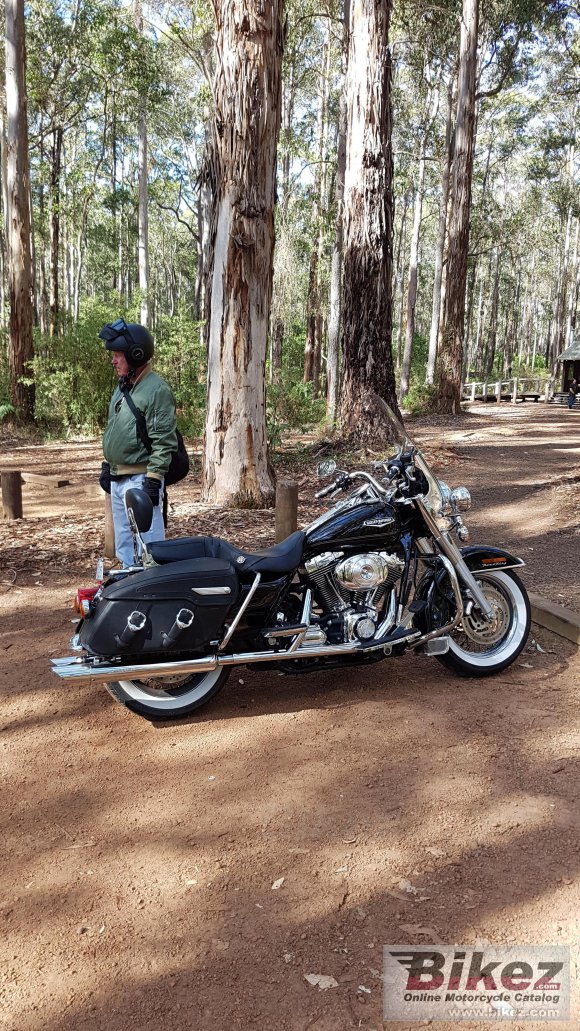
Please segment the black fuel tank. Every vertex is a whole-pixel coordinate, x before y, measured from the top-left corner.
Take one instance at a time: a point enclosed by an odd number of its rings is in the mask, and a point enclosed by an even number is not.
[[[397,543],[400,538],[400,522],[395,508],[383,502],[368,502],[335,513],[329,512],[325,521],[306,532],[305,549],[307,553],[323,550],[343,550],[347,549],[382,550]]]

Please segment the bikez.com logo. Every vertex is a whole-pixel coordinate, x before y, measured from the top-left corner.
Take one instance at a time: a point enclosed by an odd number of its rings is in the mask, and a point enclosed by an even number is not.
[[[452,1002],[467,1001],[464,995],[481,992],[508,992],[515,1002],[558,1002],[561,985],[559,978],[564,966],[561,962],[538,961],[533,965],[525,960],[515,959],[503,964],[499,961],[484,961],[484,952],[475,950],[468,961],[466,951],[455,951],[451,957],[435,951],[418,951],[406,952],[389,952],[408,972],[404,992],[406,1002]]]

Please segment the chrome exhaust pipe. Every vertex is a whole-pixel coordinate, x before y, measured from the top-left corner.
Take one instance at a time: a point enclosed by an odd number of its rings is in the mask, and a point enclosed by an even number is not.
[[[208,656],[201,659],[146,664],[116,665],[100,662],[92,662],[86,658],[76,657],[52,660],[53,672],[62,679],[79,680],[93,680],[99,682],[107,682],[145,677],[161,678],[190,673],[192,674],[211,671],[218,667],[244,665],[265,662],[278,662],[287,659],[313,658],[322,656],[351,654],[362,650],[358,641],[356,644],[304,647],[292,652],[274,652],[276,651],[239,653],[230,655]]]
[[[388,636],[382,641],[376,638],[363,645],[359,641],[340,645],[310,646],[305,644],[293,651],[274,651],[238,653],[230,655],[215,655],[197,659],[145,664],[113,665],[102,662],[93,662],[85,657],[71,657],[51,660],[54,673],[62,679],[80,680],[84,679],[105,682],[144,677],[154,677],[161,678],[190,673],[192,674],[211,671],[219,667],[248,665],[267,662],[280,662],[295,659],[341,656],[368,652],[389,646]],[[406,635],[402,635],[393,640],[393,644],[402,644],[416,639],[421,633],[412,627]]]
[[[61,678],[75,680],[90,679],[99,682],[108,682],[123,679],[139,678],[144,676],[167,677],[186,673],[207,672],[215,669],[218,663],[216,657],[211,656],[203,659],[146,664],[114,665],[104,662],[93,662],[82,657],[74,657],[51,660],[54,673]]]

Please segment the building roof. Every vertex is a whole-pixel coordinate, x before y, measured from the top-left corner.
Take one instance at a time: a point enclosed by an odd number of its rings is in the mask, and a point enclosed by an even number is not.
[[[580,360],[580,339],[572,344],[559,355],[557,359],[558,362]]]

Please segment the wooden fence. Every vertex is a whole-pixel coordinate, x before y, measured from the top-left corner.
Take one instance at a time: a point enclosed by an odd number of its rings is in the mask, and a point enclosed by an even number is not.
[[[549,401],[554,393],[554,383],[553,379],[515,377],[508,380],[475,382],[467,382],[462,385],[462,398],[474,402],[478,400],[485,402],[490,401],[500,402],[504,400],[515,403],[519,400]]]

